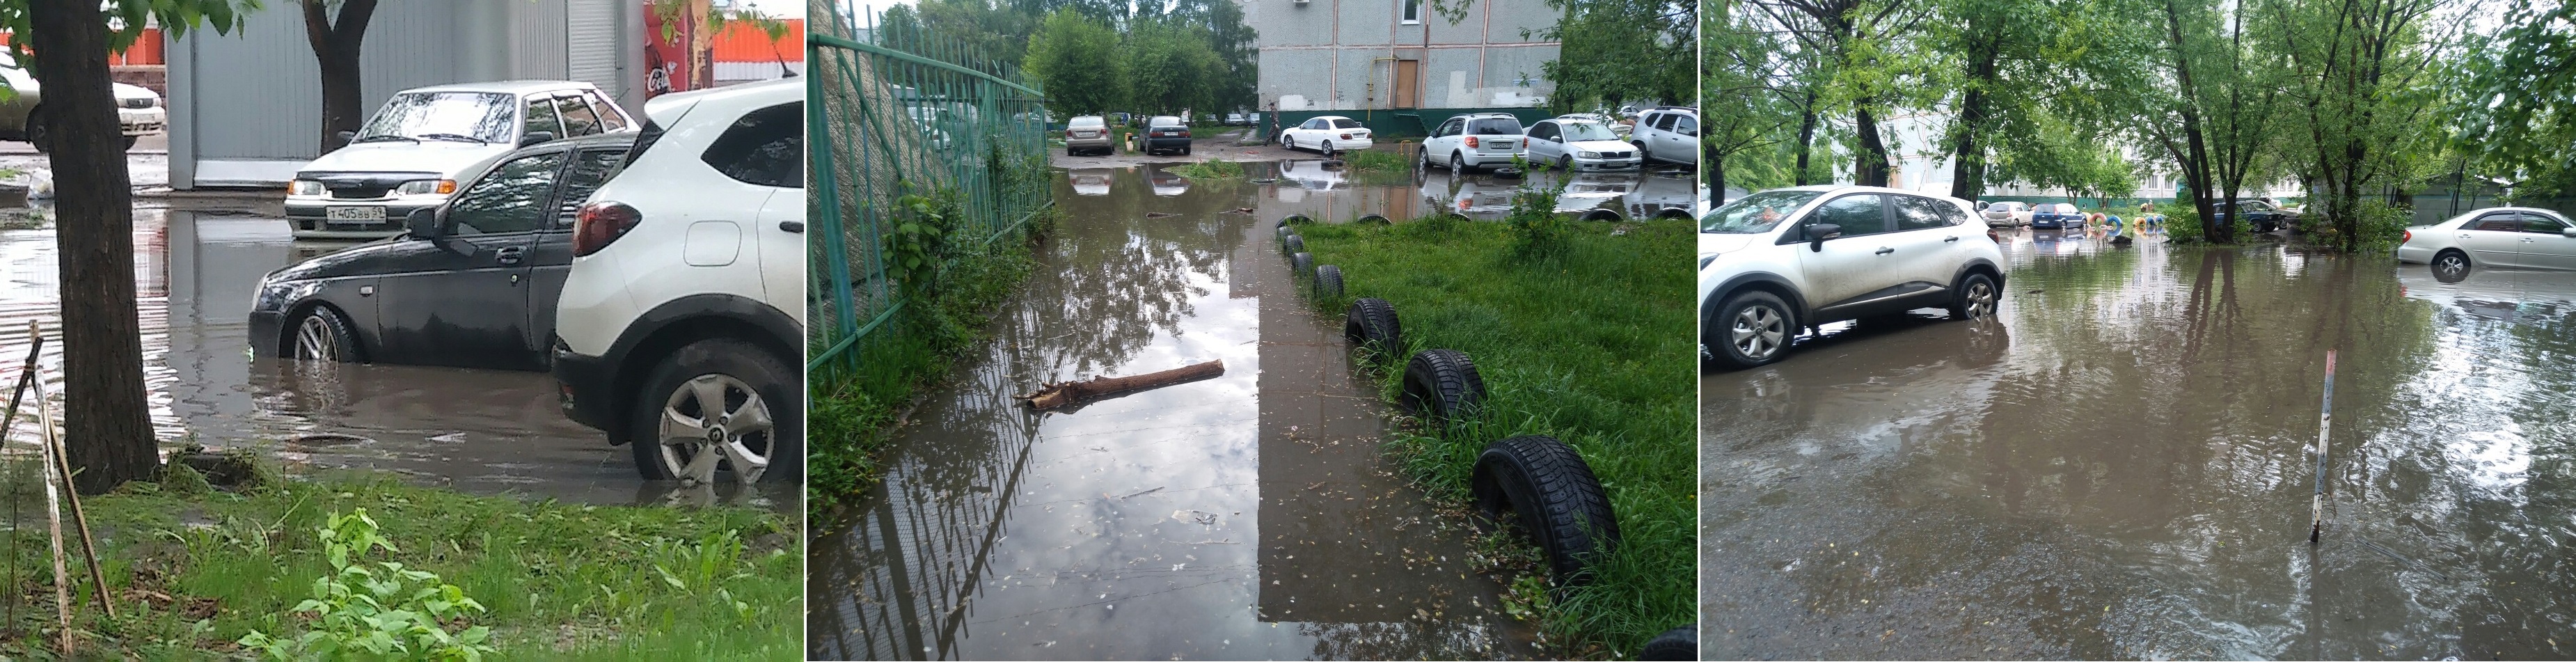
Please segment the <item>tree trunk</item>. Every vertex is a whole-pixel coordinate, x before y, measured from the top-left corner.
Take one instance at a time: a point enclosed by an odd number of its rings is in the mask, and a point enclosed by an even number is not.
[[[1713,146],[1705,148],[1702,167],[1708,172],[1705,185],[1712,194],[1711,199],[1722,205],[1726,197],[1724,159]]]
[[[1952,151],[1954,170],[1951,197],[1973,201],[1982,195],[1985,166],[1984,153],[1986,148],[1981,139],[1989,111],[1985,85],[1996,79],[1999,44],[1990,41],[1986,52],[1980,55],[1961,102],[1959,116],[1953,130],[1957,132]]]
[[[29,4],[31,46],[37,57],[33,72],[45,92],[47,128],[53,137],[51,162],[57,187],[55,207],[62,320],[65,447],[69,462],[77,471],[75,489],[86,494],[104,493],[129,480],[150,478],[158,463],[157,445],[148,415],[137,312],[130,181],[107,63],[109,28],[97,0],[32,0]]]
[[[1081,382],[1047,384],[1034,393],[1018,396],[1033,409],[1044,410],[1077,404],[1104,397],[1221,376],[1224,370],[1220,359],[1158,372],[1122,377],[1101,377]]]
[[[347,0],[341,4],[335,21],[324,0],[301,0],[308,43],[318,59],[322,96],[321,152],[327,153],[346,145],[339,132],[359,130],[367,110],[363,105],[360,60],[363,38],[377,0]]]
[[[1887,186],[1890,174],[1890,164],[1887,158],[1887,148],[1879,133],[1876,119],[1865,102],[1855,103],[1855,133],[1860,143],[1861,151],[1855,165],[1855,183],[1864,186]]]
[[[1803,186],[1815,183],[1809,180],[1809,171],[1813,140],[1819,119],[1811,99],[1809,105],[1802,109],[1795,156],[1795,170],[1793,174],[1794,185]]]

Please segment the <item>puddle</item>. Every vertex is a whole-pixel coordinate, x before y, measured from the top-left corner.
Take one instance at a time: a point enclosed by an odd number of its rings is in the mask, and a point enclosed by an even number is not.
[[[293,468],[359,468],[385,470],[473,493],[512,493],[590,503],[720,503],[794,509],[802,493],[795,486],[741,490],[732,486],[682,488],[675,482],[649,483],[637,479],[627,449],[607,446],[600,434],[561,416],[551,378],[543,373],[353,364],[305,364],[248,356],[247,317],[259,278],[276,267],[352,245],[294,241],[274,202],[243,209],[137,209],[134,239],[145,374],[151,417],[165,448],[176,449],[192,439],[211,448],[249,447],[271,453]],[[57,251],[51,229],[0,230],[0,356],[7,356],[0,378],[13,383],[27,347],[23,330],[30,319],[59,334]],[[58,338],[47,343],[42,363],[54,385],[61,382]],[[33,440],[34,426],[29,422],[12,431],[12,440]]]
[[[1147,167],[1069,172],[1056,191],[1069,216],[1041,251],[1042,267],[1000,314],[983,353],[961,364],[953,385],[931,395],[899,438],[883,485],[818,533],[811,546],[809,652],[819,659],[1456,659],[1530,657],[1527,628],[1499,612],[1499,584],[1470,570],[1464,523],[1442,520],[1378,450],[1382,408],[1356,384],[1338,324],[1308,313],[1271,238],[1271,222],[1291,211],[1344,219],[1418,196],[1411,183],[1316,190],[1241,181],[1168,183]],[[1222,359],[1225,375],[1043,414],[1030,413],[1010,398],[1045,382],[1150,372]],[[1272,165],[1251,164],[1252,178],[1277,177]]]
[[[1704,373],[1701,399],[1703,656],[1729,658],[2557,658],[2576,642],[2576,570],[2564,548],[2576,539],[2576,426],[2567,415],[2576,375],[2576,273],[2481,271],[2453,284],[2391,259],[2308,253],[2268,238],[2242,249],[2175,248],[2153,240],[2118,248],[2084,235],[2021,231],[2009,235],[2011,268],[1999,329],[1917,317],[1833,326],[1781,363],[1755,370]],[[2307,545],[2326,348],[2338,349],[2324,540]]]

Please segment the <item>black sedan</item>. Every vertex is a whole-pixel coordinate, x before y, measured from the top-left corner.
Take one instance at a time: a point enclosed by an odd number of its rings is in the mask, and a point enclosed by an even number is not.
[[[1148,120],[1146,130],[1139,138],[1142,142],[1141,148],[1143,152],[1150,155],[1159,151],[1174,152],[1185,155],[1191,152],[1191,132],[1185,121],[1181,117],[1165,115],[1152,117]]]
[[[2267,233],[2296,226],[2299,215],[2298,211],[2281,208],[2266,201],[2257,199],[2255,200],[2239,200],[2236,206],[2242,217],[2257,233]],[[2233,214],[2222,206],[2215,214],[2219,223],[2226,223]]]
[[[257,354],[301,360],[412,364],[544,371],[554,327],[556,302],[572,259],[575,211],[635,144],[634,134],[562,139],[494,157],[442,207],[412,213],[407,234],[316,257],[272,272],[262,279],[249,321],[251,345]]]

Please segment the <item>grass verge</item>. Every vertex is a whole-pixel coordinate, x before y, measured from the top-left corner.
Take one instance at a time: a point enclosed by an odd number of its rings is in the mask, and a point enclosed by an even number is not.
[[[1559,655],[1631,657],[1655,634],[1695,621],[1695,497],[1693,309],[1676,303],[1690,299],[1693,229],[1687,222],[1574,223],[1557,230],[1560,248],[1532,258],[1512,224],[1434,217],[1390,225],[1308,224],[1299,228],[1317,264],[1338,264],[1346,280],[1346,295],[1313,301],[1319,312],[1339,317],[1355,297],[1385,298],[1399,313],[1408,354],[1424,348],[1450,348],[1469,354],[1490,390],[1484,418],[1435,430],[1406,425],[1391,444],[1416,478],[1447,508],[1465,507],[1474,461],[1488,443],[1516,434],[1550,434],[1576,448],[1600,479],[1616,513],[1624,542],[1585,586],[1551,591],[1529,590],[1531,575],[1508,579],[1516,599],[1509,609],[1536,621]],[[1383,396],[1392,403],[1400,387],[1401,363],[1377,371]]]
[[[1404,171],[1410,168],[1412,164],[1408,158],[1396,151],[1372,149],[1344,152],[1341,157],[1352,170],[1367,172],[1391,172]]]
[[[809,376],[807,507],[813,521],[823,521],[835,507],[873,487],[882,475],[882,457],[893,439],[898,419],[922,391],[944,378],[957,356],[973,347],[992,311],[1034,268],[1032,243],[1050,230],[1063,212],[1051,206],[1011,233],[988,243],[961,242],[939,261],[938,288],[908,302],[896,317],[852,348],[863,370]]]
[[[1213,160],[1203,162],[1191,163],[1169,169],[1166,171],[1187,178],[1197,180],[1228,179],[1240,179],[1246,177],[1246,173],[1241,164],[1229,161]]]
[[[309,480],[283,480],[237,493],[204,491],[204,480],[130,484],[118,493],[83,499],[118,615],[113,621],[100,614],[66,516],[71,571],[77,579],[74,631],[83,657],[113,650],[119,659],[240,659],[258,654],[236,643],[251,631],[287,641],[326,627],[321,617],[298,609],[334,569],[318,531],[335,515],[364,510],[394,548],[361,555],[368,568],[388,560],[433,574],[485,609],[438,621],[451,630],[488,626],[492,657],[588,660],[696,659],[801,660],[803,562],[795,517],[753,509],[589,506],[467,494],[406,484],[385,473],[336,473]],[[26,461],[10,466],[11,485],[24,508],[10,570],[15,586],[0,658],[51,657],[57,629],[41,488]]]

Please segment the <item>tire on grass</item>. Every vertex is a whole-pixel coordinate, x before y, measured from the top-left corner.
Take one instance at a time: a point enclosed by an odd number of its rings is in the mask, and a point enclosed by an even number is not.
[[[1392,221],[1383,215],[1371,213],[1360,217],[1357,222],[1363,224],[1372,224],[1383,225],[1390,224]]]
[[[1641,650],[1638,659],[1644,662],[1681,662],[1699,659],[1699,649],[1696,634],[1696,624],[1671,629],[1649,640]]]
[[[1487,390],[1472,361],[1464,353],[1450,349],[1429,349],[1413,354],[1404,373],[1400,402],[1405,409],[1428,420],[1439,422],[1468,418],[1476,415]]]
[[[1381,352],[1388,356],[1394,356],[1402,350],[1400,321],[1390,302],[1377,298],[1360,298],[1352,302],[1347,311],[1345,321],[1345,338],[1354,346],[1367,351]]]
[[[1315,268],[1315,275],[1313,285],[1314,296],[1319,299],[1325,300],[1342,295],[1344,287],[1343,276],[1337,265],[1320,265]]]
[[[1297,225],[1301,224],[1312,223],[1312,219],[1301,214],[1293,214],[1281,219],[1277,224],[1282,226]]]
[[[1569,445],[1545,435],[1520,435],[1494,442],[1483,451],[1474,467],[1471,487],[1478,510],[1492,521],[1514,521],[1544,553],[1553,577],[1562,585],[1578,585],[1591,580],[1590,566],[1616,550],[1621,538],[1615,517],[1599,482],[1584,460]]]
[[[1313,259],[1310,253],[1304,252],[1297,252],[1292,257],[1292,269],[1295,275],[1301,277],[1311,277],[1313,273]]]
[[[1284,225],[1277,227],[1276,232],[1277,236],[1283,241],[1290,236],[1295,236],[1297,232],[1292,228]]]
[[[1291,233],[1283,241],[1283,251],[1293,254],[1305,251],[1305,244],[1301,236]]]
[[[1582,213],[1578,220],[1587,221],[1619,221],[1623,219],[1617,211],[1595,208]]]

